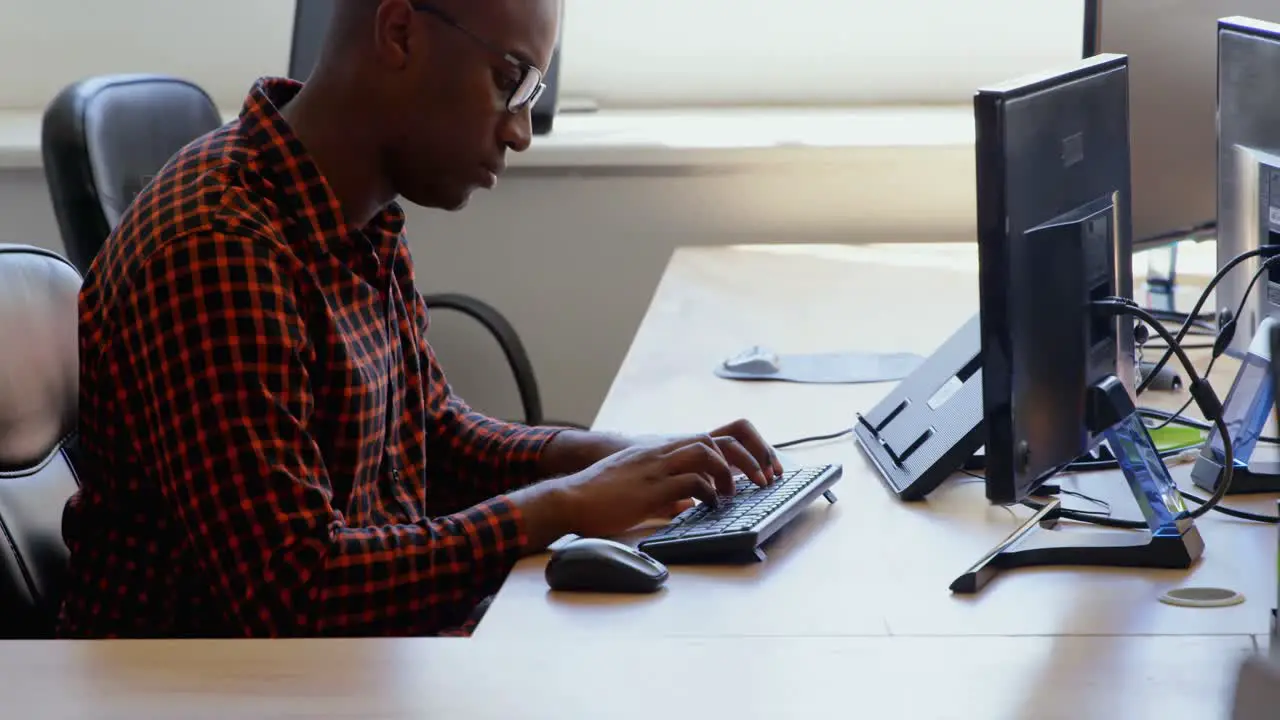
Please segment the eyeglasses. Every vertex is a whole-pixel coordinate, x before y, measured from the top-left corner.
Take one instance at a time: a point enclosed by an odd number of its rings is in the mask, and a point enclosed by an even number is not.
[[[448,14],[432,5],[424,2],[411,2],[413,9],[430,15],[463,33],[490,52],[500,57],[518,72],[518,77],[506,76],[503,89],[509,93],[506,102],[507,111],[514,114],[534,105],[546,88],[541,71],[532,65],[499,48],[469,29]]]

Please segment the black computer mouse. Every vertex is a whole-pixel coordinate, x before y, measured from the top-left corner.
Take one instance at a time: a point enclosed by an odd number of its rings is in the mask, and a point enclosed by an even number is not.
[[[578,538],[553,551],[545,572],[547,583],[555,591],[570,591],[632,593],[650,593],[659,590],[665,583],[669,575],[668,569],[661,563],[647,554],[620,542],[598,538]]]

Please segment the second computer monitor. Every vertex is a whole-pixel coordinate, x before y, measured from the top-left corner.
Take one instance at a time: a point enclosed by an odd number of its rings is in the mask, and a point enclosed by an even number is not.
[[[1090,412],[1096,389],[1109,377],[1133,395],[1132,323],[1120,322],[1090,307],[1091,302],[1130,294],[1131,231],[1127,56],[1097,55],[1062,71],[1033,76],[980,90],[975,97],[983,398],[986,433],[986,486],[989,500],[1003,504],[1018,502],[1032,494],[1038,484],[1097,445],[1103,430]]]
[[[1218,201],[1219,205],[1218,246],[1219,265],[1243,252],[1280,241],[1280,25],[1251,18],[1233,17],[1218,21]],[[1268,277],[1253,285],[1248,299],[1243,295],[1260,263],[1256,257],[1225,276],[1215,292],[1220,309],[1242,313],[1230,348],[1246,352],[1263,317],[1280,313],[1280,268],[1273,267]]]

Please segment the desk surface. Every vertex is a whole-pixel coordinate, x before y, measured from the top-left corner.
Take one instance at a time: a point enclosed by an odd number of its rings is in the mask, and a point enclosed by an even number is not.
[[[1125,719],[1206,720],[1220,718],[1233,687],[1235,670],[1254,647],[1248,638],[1022,638],[725,638],[710,640],[638,640],[625,643],[603,636],[557,644],[539,641],[459,639],[224,641],[160,641],[0,643],[0,706],[4,717],[38,720],[251,719],[262,718],[476,720],[648,720],[655,717],[761,719],[822,718],[1034,720]]]
[[[792,451],[798,462],[844,462],[837,505],[815,504],[769,548],[769,562],[747,568],[675,569],[668,587],[655,597],[623,598],[548,594],[541,574],[546,557],[529,558],[515,569],[474,638],[232,641],[0,642],[0,707],[6,717],[131,720],[138,718],[574,718],[839,717],[1012,720],[1147,718],[1201,720],[1225,716],[1239,662],[1264,646],[1276,585],[1275,529],[1214,517],[1201,523],[1209,551],[1191,573],[1059,569],[1009,573],[973,599],[950,597],[949,581],[1018,523],[1009,511],[987,506],[978,482],[954,480],[922,504],[904,505],[888,494],[848,439]],[[850,425],[854,412],[872,404],[887,387],[733,383],[710,374],[716,362],[750,344],[766,343],[783,352],[872,349],[928,351],[976,308],[975,266],[954,248],[791,248],[684,250],[675,256],[597,422],[598,427],[639,432],[699,431],[744,414],[775,440],[821,434]],[[1245,605],[1219,610],[1184,610],[1157,603],[1161,590],[1189,582],[1229,586],[1247,594]],[[1077,480],[1093,494],[1118,494],[1118,477],[1102,472]]]
[[[807,638],[635,639],[624,644],[603,636],[593,641],[562,643],[452,639],[333,639],[329,641],[164,641],[0,643],[0,697],[5,717],[39,720],[238,719],[452,719],[485,720],[651,719],[655,716],[776,720],[780,717],[873,717],[878,720],[1108,720],[1113,719],[1208,720],[1223,716],[1240,662],[1254,652],[1250,638]]]
[[[674,568],[666,589],[651,597],[549,593],[543,575],[545,555],[527,559],[514,570],[477,632],[484,637],[655,636],[714,637],[1177,635],[1257,635],[1267,633],[1277,586],[1277,530],[1213,513],[1198,521],[1208,548],[1192,571],[1061,568],[1029,569],[1004,573],[977,596],[952,596],[948,584],[1020,524],[1031,511],[989,506],[979,480],[959,475],[918,505],[902,503],[889,493],[848,435],[840,440],[787,450],[798,463],[843,462],[845,475],[834,487],[839,503],[816,502],[771,543],[767,562],[743,567]],[[750,417],[767,437],[775,441],[826,434],[851,425],[855,412],[870,408],[890,386],[734,382],[714,377],[711,369],[724,358],[757,343],[784,353],[862,350],[930,352],[977,309],[977,258],[971,246],[911,246],[898,248],[830,247],[689,248],[676,252],[599,415],[597,428],[635,432],[700,431],[740,416]],[[1063,484],[1111,501],[1113,516],[1138,519],[1137,509],[1118,471],[1063,477]],[[1165,590],[1184,585],[1224,586],[1245,594],[1245,604],[1209,610],[1172,607],[1157,600]],[[1274,500],[1230,498],[1230,505],[1274,514]],[[1186,488],[1190,464],[1170,468]],[[1182,404],[1180,393],[1159,404]],[[1068,497],[1068,507],[1092,508]],[[1077,527],[1062,532],[1109,532]]]

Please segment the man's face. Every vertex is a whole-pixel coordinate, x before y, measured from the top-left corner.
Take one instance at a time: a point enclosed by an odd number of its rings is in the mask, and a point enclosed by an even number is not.
[[[531,67],[546,75],[559,30],[561,0],[473,0],[436,5],[418,3],[405,35],[408,47],[406,67],[396,75],[394,97],[387,103],[392,141],[384,164],[390,169],[396,192],[414,204],[451,210],[463,208],[476,188],[490,187],[504,168],[507,148],[522,151],[528,147],[532,133],[529,106],[509,111],[510,100]]]

